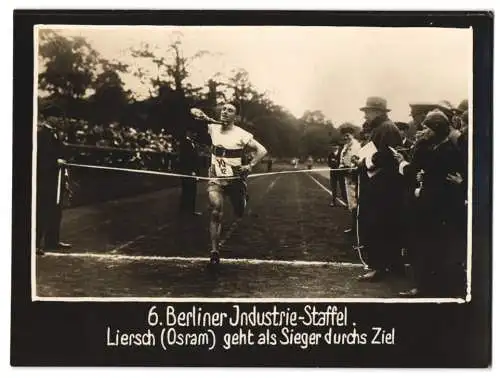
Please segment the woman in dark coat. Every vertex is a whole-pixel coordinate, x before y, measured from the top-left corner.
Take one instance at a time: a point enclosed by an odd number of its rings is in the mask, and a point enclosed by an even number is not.
[[[423,138],[426,142],[421,144],[418,159],[414,159],[411,163],[406,162],[401,154],[395,153],[395,157],[399,162],[399,172],[408,178],[416,177],[415,200],[413,210],[413,245],[411,259],[415,282],[415,287],[407,292],[399,293],[402,296],[453,297],[464,295],[465,276],[463,267],[466,257],[466,243],[464,243],[462,222],[460,221],[463,211],[465,195],[463,180],[464,168],[460,153],[449,137],[450,122],[447,116],[439,110],[429,112],[424,121]]]

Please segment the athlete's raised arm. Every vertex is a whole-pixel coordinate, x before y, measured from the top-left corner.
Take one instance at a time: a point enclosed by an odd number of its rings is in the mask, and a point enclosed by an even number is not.
[[[198,120],[205,121],[209,123],[220,123],[220,121],[218,121],[210,117],[200,109],[198,108],[191,108],[190,111],[194,118]]]

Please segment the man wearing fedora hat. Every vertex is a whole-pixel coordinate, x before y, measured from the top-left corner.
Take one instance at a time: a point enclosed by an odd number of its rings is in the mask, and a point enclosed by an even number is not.
[[[381,97],[368,97],[365,106],[359,109],[364,112],[366,121],[363,128],[370,131],[370,142],[376,147],[376,152],[369,158],[362,159],[358,164],[360,168],[359,201],[359,217],[358,221],[360,240],[364,249],[370,271],[360,277],[361,280],[374,281],[384,278],[389,273],[403,273],[403,266],[400,252],[402,243],[401,217],[403,196],[403,181],[398,172],[398,164],[390,148],[401,148],[402,139],[398,129],[388,116],[390,110],[387,106],[387,100]]]

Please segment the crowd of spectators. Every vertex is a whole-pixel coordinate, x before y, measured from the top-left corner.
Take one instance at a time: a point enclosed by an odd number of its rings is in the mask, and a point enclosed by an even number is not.
[[[371,96],[360,110],[365,113],[366,121],[359,136],[355,134],[355,126],[347,123],[338,127],[344,137],[342,146],[334,145],[328,159],[331,170],[332,201],[331,206],[336,206],[337,184],[340,184],[342,197],[352,212],[352,227],[345,231],[356,236],[356,249],[369,270],[358,279],[365,281],[377,281],[386,279],[393,275],[407,275],[405,265],[410,267],[412,289],[399,293],[403,297],[456,297],[465,295],[466,248],[467,244],[468,132],[469,111],[468,100],[463,100],[456,108],[447,101],[409,104],[412,119],[409,123],[392,121],[389,117],[390,111],[384,98]],[[343,172],[345,187],[336,168],[348,169],[348,173]]]
[[[174,170],[177,162],[179,143],[172,135],[163,130],[156,132],[151,129],[141,130],[113,123],[108,125],[91,125],[86,120],[55,117],[49,117],[43,120],[56,129],[60,138],[66,146],[68,159],[71,162],[86,164],[104,165],[116,167],[125,167],[137,169],[144,169],[168,171]]]

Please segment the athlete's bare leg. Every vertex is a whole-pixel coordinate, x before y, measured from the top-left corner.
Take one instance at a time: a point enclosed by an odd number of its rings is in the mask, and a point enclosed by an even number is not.
[[[212,254],[219,252],[219,246],[221,234],[222,219],[223,211],[223,205],[224,201],[223,194],[219,191],[213,190],[209,192],[210,218],[210,224],[209,229],[211,241],[211,250]]]

